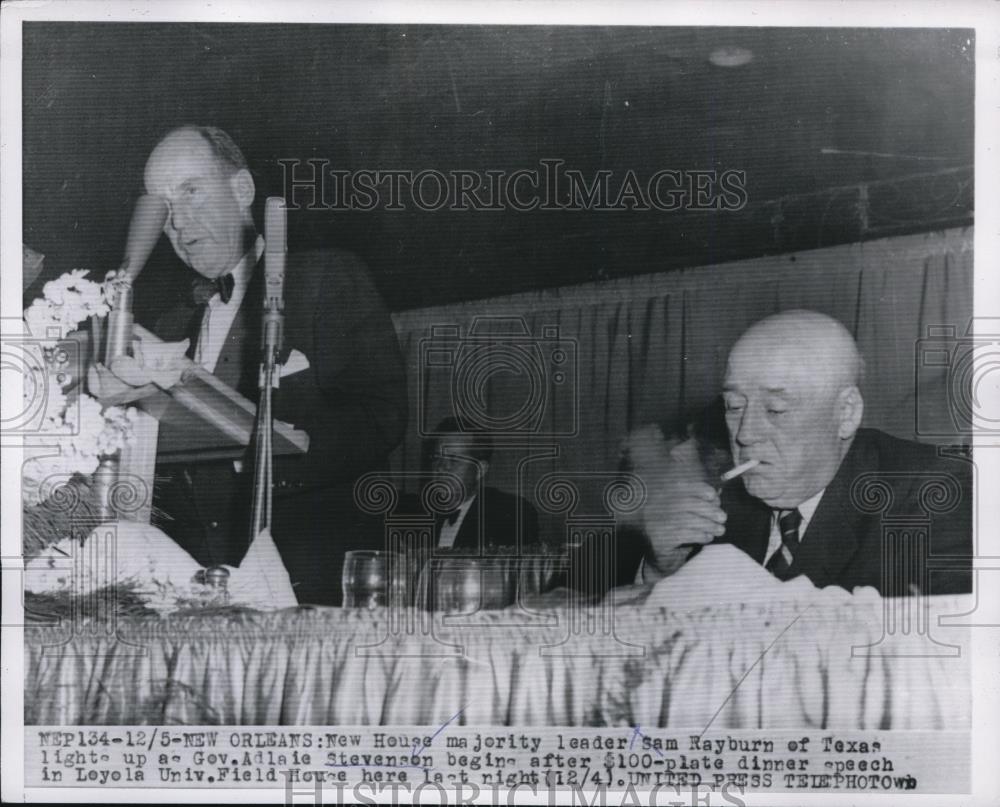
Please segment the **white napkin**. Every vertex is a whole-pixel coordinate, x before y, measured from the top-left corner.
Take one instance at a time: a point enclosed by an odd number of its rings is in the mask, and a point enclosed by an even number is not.
[[[275,610],[298,605],[287,570],[284,566],[269,529],[265,528],[252,543],[246,555],[237,568],[227,567],[231,570],[228,585],[231,602],[267,610]]]
[[[829,586],[819,590],[805,575],[786,581],[779,580],[743,551],[730,544],[712,544],[706,546],[674,574],[659,581],[645,602],[645,607],[665,607],[675,610],[693,610],[730,603],[754,604],[765,605],[781,601],[809,601],[821,596],[825,599],[848,600],[854,595],[839,586]],[[878,599],[875,589],[858,587],[853,594]]]
[[[310,364],[306,356],[296,349],[292,349],[287,360],[281,367],[279,377],[283,378],[290,375],[303,371],[309,368]]]

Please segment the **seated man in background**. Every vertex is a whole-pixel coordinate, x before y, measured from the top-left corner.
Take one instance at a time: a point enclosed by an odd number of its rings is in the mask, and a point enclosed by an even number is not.
[[[714,472],[707,478],[689,441],[672,446],[654,466],[639,470],[650,493],[640,521],[648,543],[639,579],[650,583],[679,569],[701,545],[718,541],[738,546],[782,581],[804,574],[817,586],[873,587],[885,596],[925,593],[964,593],[972,590],[972,488],[969,462],[939,457],[935,447],[898,439],[877,430],[860,428],[864,407],[859,385],[864,364],[852,337],[838,321],[813,311],[785,311],[760,321],[745,332],[730,352],[723,388],[726,426],[732,463],[758,462],[740,477],[723,485]],[[891,514],[925,518],[930,542],[922,552],[914,537],[903,538],[910,546],[883,559],[882,514],[861,510],[851,488],[861,476],[884,480],[893,495]],[[919,489],[931,478],[948,478],[954,496],[949,513],[925,514]],[[947,571],[928,572],[927,556],[949,567]]]
[[[451,474],[460,479],[464,498],[456,510],[436,520],[435,547],[461,549],[474,554],[492,547],[527,547],[538,542],[538,516],[533,506],[524,499],[485,484],[493,449],[491,441],[462,432],[456,419],[448,418],[439,422],[424,444],[424,467],[434,475]],[[415,500],[409,499],[405,505],[407,509],[417,506]]]

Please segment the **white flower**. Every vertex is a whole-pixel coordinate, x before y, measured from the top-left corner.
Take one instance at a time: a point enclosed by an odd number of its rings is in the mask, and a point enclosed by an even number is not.
[[[44,299],[58,306],[62,305],[64,301],[64,295],[66,284],[64,281],[66,274],[59,279],[47,282],[43,288],[43,293]]]
[[[37,339],[44,340],[44,344],[52,344],[62,336],[60,315],[57,307],[47,300],[41,299],[36,299],[23,314],[24,321],[31,336]]]
[[[105,317],[110,309],[104,285],[87,279],[88,270],[76,269],[44,284],[42,298],[34,300],[23,315],[29,331],[34,338],[50,341],[60,338],[77,327],[82,322],[92,316]],[[50,336],[54,328],[58,332]]]
[[[30,443],[41,446],[51,446],[46,455],[33,457],[24,464],[22,474],[22,499],[28,506],[38,504],[49,496],[54,486],[64,482],[73,474],[90,475],[96,471],[101,458],[118,452],[133,435],[134,409],[112,406],[102,411],[100,403],[91,396],[82,393],[69,400],[56,383],[50,386],[50,395],[46,402],[46,410],[40,430]]]
[[[68,402],[67,397],[59,380],[58,374],[49,373],[46,378],[45,399],[45,412],[43,421],[42,430],[57,433],[65,426],[64,417]]]

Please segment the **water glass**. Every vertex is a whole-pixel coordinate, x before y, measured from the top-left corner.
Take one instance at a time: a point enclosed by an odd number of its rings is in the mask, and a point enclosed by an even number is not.
[[[473,558],[436,558],[425,568],[420,587],[420,601],[433,610],[447,614],[471,614],[481,610],[492,610],[501,609],[513,604],[516,590],[516,580],[508,564],[498,561]]]
[[[342,576],[343,608],[364,608],[371,609],[387,605],[388,581],[388,553],[374,550],[353,550],[346,552]]]

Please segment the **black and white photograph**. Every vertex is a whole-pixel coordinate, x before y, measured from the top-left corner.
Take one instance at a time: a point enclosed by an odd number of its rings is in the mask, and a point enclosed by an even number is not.
[[[60,3],[2,8],[3,688],[5,801],[250,801],[280,803],[879,804],[921,794],[943,804],[987,804],[997,791],[998,513],[1000,334],[993,185],[1000,44],[993,5],[738,3],[718,7],[533,3],[458,6]]]

